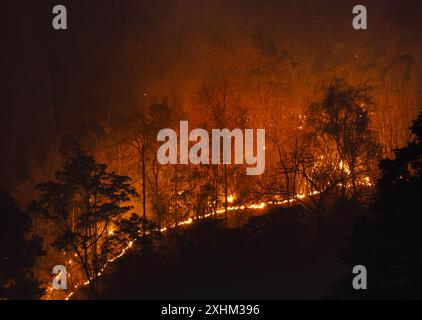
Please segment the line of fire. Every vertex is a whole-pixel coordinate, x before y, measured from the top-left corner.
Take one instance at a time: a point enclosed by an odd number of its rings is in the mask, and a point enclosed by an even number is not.
[[[352,26],[354,1],[260,1],[256,0],[210,1],[93,1],[67,4],[67,30],[52,29],[51,3],[7,4],[0,25],[2,47],[0,57],[0,159],[0,300],[187,299],[410,299],[422,297],[422,196],[422,1],[371,1],[366,7],[367,29],[357,30]],[[358,265],[366,274],[355,274]]]

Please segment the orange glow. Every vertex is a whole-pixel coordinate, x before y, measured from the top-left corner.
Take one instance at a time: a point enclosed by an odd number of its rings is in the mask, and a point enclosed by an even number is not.
[[[227,198],[228,203],[233,203],[235,199],[235,196],[233,195],[229,195]]]

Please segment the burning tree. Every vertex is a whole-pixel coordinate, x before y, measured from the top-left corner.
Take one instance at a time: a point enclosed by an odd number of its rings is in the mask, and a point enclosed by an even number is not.
[[[342,79],[335,78],[328,87],[325,97],[321,102],[313,103],[309,106],[309,112],[308,123],[313,128],[316,137],[323,137],[327,143],[334,145],[340,160],[339,167],[347,173],[348,180],[342,183],[343,190],[347,189],[350,182],[351,192],[353,198],[357,197],[358,189],[360,185],[369,183],[380,151],[380,147],[376,140],[373,132],[370,127],[369,108],[372,102],[369,92],[370,88],[366,86],[352,86]]]
[[[141,105],[131,113],[127,123],[129,123],[128,130],[123,139],[133,153],[140,168],[141,173],[142,193],[142,209],[143,221],[147,221],[147,183],[151,172],[152,178],[152,186],[154,197],[153,205],[160,220],[163,212],[161,206],[163,201],[160,192],[160,185],[161,167],[156,158],[156,152],[158,148],[157,139],[157,134],[160,129],[173,126],[176,111],[171,108],[167,99],[163,99],[161,102],[153,103],[147,106]]]
[[[240,91],[237,84],[238,78],[237,72],[234,70],[232,74],[221,79],[207,83],[203,83],[202,87],[198,94],[200,104],[206,116],[205,124],[201,126],[207,128],[210,132],[212,128],[245,128],[248,121],[248,111],[240,97]],[[223,185],[224,200],[223,200],[225,216],[227,220],[228,208],[229,186],[233,181],[229,178],[235,176],[236,171],[235,167],[223,163],[223,152],[220,152],[220,161],[223,165],[211,165],[210,179],[212,182],[212,189],[214,192],[212,203],[214,214],[219,203],[219,193],[220,185]],[[233,148],[234,141],[231,137],[230,143]],[[222,172],[219,171],[222,166]]]
[[[344,198],[361,199],[362,191],[365,187],[370,186],[376,171],[376,164],[380,149],[370,125],[369,110],[372,100],[369,94],[370,88],[365,86],[352,86],[342,79],[335,78],[328,86],[321,101],[309,105],[306,113],[296,115],[291,122],[290,134],[282,134],[283,129],[276,125],[278,119],[274,116],[267,126],[271,145],[275,147],[274,153],[278,156],[273,170],[274,174],[261,184],[261,193],[275,201],[292,201],[302,203],[315,221],[319,223],[325,219],[332,201],[339,197]]]

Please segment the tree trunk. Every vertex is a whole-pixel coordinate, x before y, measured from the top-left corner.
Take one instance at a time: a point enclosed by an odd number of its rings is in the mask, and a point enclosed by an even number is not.
[[[146,178],[145,159],[145,152],[143,149],[142,151],[141,159],[142,163],[142,198],[143,204],[142,202],[143,210],[143,222],[142,226],[143,234],[144,236],[146,229],[145,231],[146,213]]]

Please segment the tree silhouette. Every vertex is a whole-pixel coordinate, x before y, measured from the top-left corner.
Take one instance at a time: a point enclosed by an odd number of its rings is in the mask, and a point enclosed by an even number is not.
[[[309,108],[309,123],[315,130],[318,135],[325,135],[333,141],[342,162],[340,166],[349,173],[353,194],[351,195],[356,196],[360,182],[368,175],[371,161],[376,160],[379,152],[380,148],[374,137],[374,133],[371,130],[370,126],[369,107],[373,103],[370,93],[370,88],[366,86],[359,86],[355,87],[350,85],[343,79],[335,78],[327,88],[327,92],[322,102],[311,104]]]
[[[58,249],[75,257],[87,281],[92,280],[102,268],[104,261],[104,251],[102,247],[106,245],[108,237],[113,234],[112,229],[113,225],[117,225],[122,216],[133,207],[127,204],[131,197],[138,195],[135,190],[130,184],[130,178],[108,172],[106,165],[96,163],[93,157],[78,148],[74,154],[66,163],[63,170],[56,173],[56,180],[47,182],[37,186],[41,193],[40,199],[32,203],[30,207],[31,211],[53,221],[58,230],[53,246]],[[92,291],[96,288],[91,287]]]
[[[160,102],[151,104],[147,106],[143,105],[133,111],[128,120],[127,118],[128,128],[127,133],[124,138],[134,152],[140,167],[142,184],[142,209],[143,221],[147,221],[147,184],[148,168],[152,166],[152,171],[154,178],[154,187],[155,207],[158,212],[159,192],[159,172],[160,166],[156,159],[156,149],[158,148],[157,137],[159,130],[173,126],[174,122],[175,111],[170,106],[167,99],[164,99]]]
[[[42,239],[34,235],[28,242],[26,237],[31,228],[31,222],[29,216],[20,209],[11,195],[4,189],[0,187],[0,210],[2,225],[2,231],[0,235],[0,300],[5,299],[35,299],[40,297],[43,292],[39,287],[39,283],[34,278],[31,270],[35,263],[36,258],[44,254],[42,247]]]
[[[360,298],[422,298],[422,252],[421,248],[422,236],[420,230],[422,226],[422,217],[420,210],[422,203],[421,199],[422,185],[422,112],[411,127],[411,139],[405,147],[394,150],[395,158],[383,160],[380,165],[382,176],[378,182],[374,202],[372,206],[374,214],[370,217],[361,218],[358,222],[351,238],[350,246],[341,253],[342,258],[349,268],[359,264],[366,266],[368,273],[368,288],[365,292],[352,290],[350,277],[343,279],[336,284],[336,292],[341,296]]]

